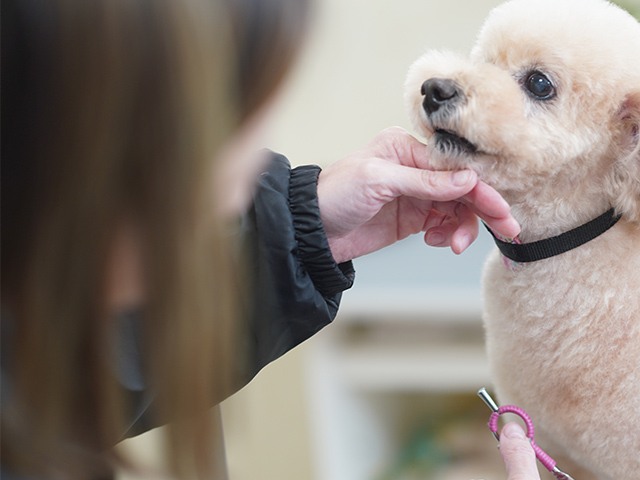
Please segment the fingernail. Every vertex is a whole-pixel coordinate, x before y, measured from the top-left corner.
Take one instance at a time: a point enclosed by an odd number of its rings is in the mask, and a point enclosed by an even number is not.
[[[426,239],[428,244],[432,246],[437,246],[443,243],[445,239],[444,235],[442,233],[438,232],[432,232],[428,234]]]
[[[462,186],[467,184],[471,178],[474,173],[469,170],[462,170],[460,171],[456,171],[451,173],[451,179],[452,183],[456,186]]]
[[[527,437],[524,431],[521,426],[516,423],[509,423],[505,425],[502,431],[502,435],[508,437],[506,438],[523,439]]]
[[[461,252],[462,251],[466,250],[471,244],[472,242],[473,241],[471,236],[469,235],[464,235],[460,241]]]
[[[511,224],[511,225],[515,234],[514,233],[514,237],[518,235],[520,233],[521,229],[520,224],[513,218],[512,217]]]

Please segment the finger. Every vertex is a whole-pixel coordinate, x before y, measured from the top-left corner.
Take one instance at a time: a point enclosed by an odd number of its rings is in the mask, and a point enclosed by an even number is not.
[[[457,222],[452,218],[433,209],[430,210],[422,229],[425,231],[424,240],[427,245],[435,247],[449,247],[451,238],[457,227]]]
[[[466,250],[477,238],[479,231],[477,217],[465,204],[457,203],[451,212],[448,217],[441,215],[446,219],[441,224],[433,227],[427,222],[425,237],[425,241],[429,246],[446,247],[450,246],[454,253],[460,254]],[[445,204],[437,204],[444,210],[450,210],[450,208],[443,208],[443,206],[452,207],[453,202]]]
[[[444,210],[450,211],[445,215],[434,209],[424,225],[425,235],[425,243],[433,247],[450,247],[453,252],[458,255],[465,251],[478,237],[478,220],[474,213],[465,205],[461,203],[452,202],[436,204]],[[446,208],[442,207],[446,204]]]
[[[459,226],[454,233],[451,240],[451,248],[454,253],[459,255],[463,252],[475,241],[478,236],[479,230],[479,224],[476,216],[465,204],[460,204],[457,209],[458,221]]]
[[[482,181],[478,181],[474,188],[461,199],[467,204],[476,208],[478,212],[490,217],[504,217],[510,215],[510,206],[496,190]]]
[[[450,220],[450,216],[448,216],[434,209],[430,205],[426,218],[426,220],[422,228],[425,232],[434,228],[442,226],[445,222]]]
[[[510,207],[497,191],[480,180],[474,189],[468,194],[461,199],[477,216],[484,220],[491,229],[498,234],[508,238],[515,238],[520,232],[520,226],[510,212]]]
[[[450,247],[455,254],[461,254],[474,242],[477,237],[477,232],[459,233],[453,225],[446,225],[441,227],[428,230],[425,234],[425,243],[434,247]]]
[[[407,196],[424,200],[445,201],[451,201],[469,195],[478,183],[477,174],[471,170],[451,171],[438,171],[424,170],[393,164],[386,162],[386,176],[384,184],[391,191],[392,197]]]
[[[478,214],[482,219],[493,232],[502,237],[508,239],[514,239],[520,232],[520,227],[516,220],[511,216],[500,218],[496,218],[485,216]]]
[[[459,229],[463,220],[460,217],[460,213],[470,212],[471,216],[473,214],[468,207],[461,203],[456,201],[448,202],[431,202],[431,211],[423,228],[425,231],[425,241],[429,246],[446,247],[451,246],[451,242],[455,234]],[[458,245],[458,251],[460,246]]]
[[[535,453],[531,445],[530,440],[526,437],[522,428],[517,423],[509,422],[503,428],[500,437],[500,450],[508,475],[508,480],[541,480],[537,469]]]
[[[456,230],[456,226],[451,224],[443,224],[442,226],[430,229],[425,232],[424,240],[426,244],[433,247],[437,247],[442,248],[451,246],[451,241]]]
[[[428,154],[427,146],[405,130],[399,127],[391,127],[384,130],[377,135],[374,141],[376,143],[379,156],[397,164],[424,169],[431,169]]]

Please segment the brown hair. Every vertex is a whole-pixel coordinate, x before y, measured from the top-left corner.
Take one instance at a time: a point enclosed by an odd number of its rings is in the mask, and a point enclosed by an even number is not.
[[[307,9],[304,0],[94,0],[90,2],[18,0],[2,4],[2,278],[3,336],[10,331],[9,360],[2,366],[11,380],[9,405],[2,404],[2,462],[14,470],[41,475],[101,476],[113,466],[102,452],[120,439],[128,411],[111,369],[115,323],[105,301],[105,267],[115,232],[122,220],[133,220],[140,229],[144,247],[146,302],[142,309],[145,362],[158,405],[153,411],[156,423],[176,419],[170,443],[175,474],[211,472],[206,446],[212,444],[209,430],[197,414],[223,399],[235,388],[236,319],[233,265],[210,196],[215,155],[236,129],[277,88],[299,45]]]

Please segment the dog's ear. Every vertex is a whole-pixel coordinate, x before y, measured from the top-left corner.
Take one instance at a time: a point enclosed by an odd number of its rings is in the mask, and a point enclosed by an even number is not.
[[[618,146],[619,148],[613,174],[613,188],[614,206],[618,212],[623,214],[629,220],[640,223],[640,87],[627,95],[618,113],[621,133]]]

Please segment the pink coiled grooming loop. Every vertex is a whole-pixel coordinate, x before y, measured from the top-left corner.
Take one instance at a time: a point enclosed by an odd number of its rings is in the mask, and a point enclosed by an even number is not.
[[[513,413],[521,417],[524,421],[527,427],[527,431],[526,435],[529,440],[538,460],[555,476],[557,480],[574,480],[571,476],[558,468],[556,462],[534,442],[534,426],[532,421],[528,414],[521,408],[513,405],[507,405],[499,407],[491,397],[484,387],[478,391],[478,395],[493,412],[490,418],[488,425],[490,430],[498,441],[500,441],[498,433],[498,422],[499,416],[505,413]]]
[[[489,428],[498,439],[498,420],[501,415],[507,413],[512,413],[521,417],[525,423],[527,428],[527,432],[526,435],[529,439],[538,459],[548,471],[552,472],[556,466],[556,462],[534,442],[534,425],[530,417],[524,410],[519,407],[511,405],[504,405],[499,407],[497,412],[492,413],[488,424]]]

